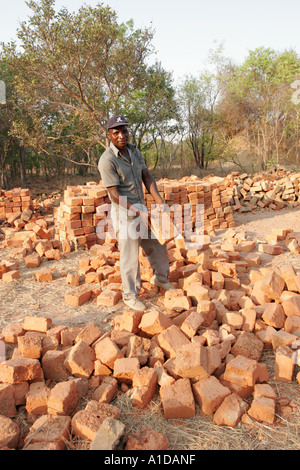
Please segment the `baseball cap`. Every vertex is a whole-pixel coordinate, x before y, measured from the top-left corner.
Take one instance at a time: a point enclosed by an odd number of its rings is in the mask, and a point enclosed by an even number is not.
[[[130,124],[129,123],[126,119],[125,117],[119,115],[111,118],[109,120],[107,124],[107,130],[118,127],[122,126],[126,126]]]

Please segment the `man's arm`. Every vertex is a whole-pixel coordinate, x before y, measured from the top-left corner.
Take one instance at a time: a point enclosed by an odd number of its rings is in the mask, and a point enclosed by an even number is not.
[[[144,169],[143,171],[142,169],[142,176],[143,182],[147,190],[151,195],[153,197],[156,204],[164,204],[164,202],[157,188],[157,186],[155,181],[150,173],[148,169]]]
[[[129,202],[127,198],[125,199],[121,196],[117,186],[113,187],[108,187],[107,189],[109,193],[111,200],[125,209],[135,213],[137,215],[135,216],[140,216],[144,224],[150,228],[151,226],[150,215],[148,212],[139,210],[133,205]]]

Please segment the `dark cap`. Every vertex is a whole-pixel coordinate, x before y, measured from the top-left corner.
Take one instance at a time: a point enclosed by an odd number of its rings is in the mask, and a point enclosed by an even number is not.
[[[107,124],[107,130],[114,128],[120,127],[121,126],[125,126],[129,125],[129,122],[123,116],[117,115],[119,116],[115,116],[110,119]]]

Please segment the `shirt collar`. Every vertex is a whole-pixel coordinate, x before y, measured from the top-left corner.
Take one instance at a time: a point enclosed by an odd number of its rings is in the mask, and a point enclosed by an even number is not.
[[[111,141],[110,143],[110,147],[116,157],[120,157],[123,158],[120,151],[119,150]],[[127,145],[128,151],[129,149],[131,156],[132,154],[132,148],[130,143],[128,143]]]

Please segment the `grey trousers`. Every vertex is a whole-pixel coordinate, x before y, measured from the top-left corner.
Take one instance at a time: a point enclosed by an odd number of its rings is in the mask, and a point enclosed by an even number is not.
[[[159,243],[149,230],[139,223],[139,218],[126,215],[120,211],[112,208],[111,213],[112,222],[116,238],[118,242],[120,254],[120,269],[123,291],[123,299],[127,300],[138,297],[141,287],[141,281],[139,255],[139,247],[143,249],[155,274],[159,281],[164,282],[168,282],[169,272],[169,261],[166,246]]]

